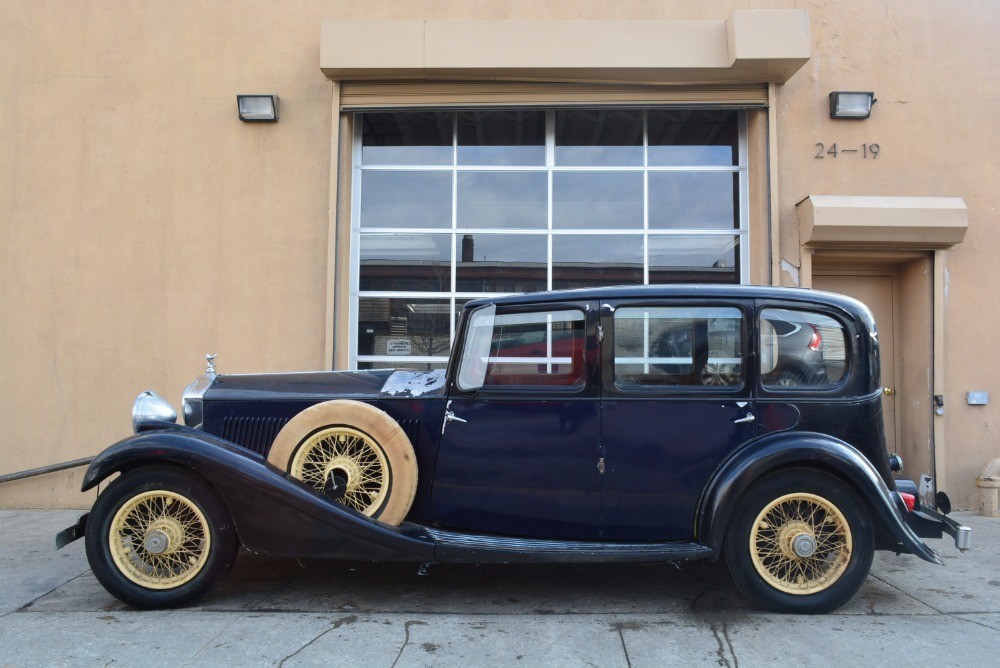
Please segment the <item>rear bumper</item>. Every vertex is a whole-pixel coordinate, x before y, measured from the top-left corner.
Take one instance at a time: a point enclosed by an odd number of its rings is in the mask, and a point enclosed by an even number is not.
[[[970,549],[972,541],[972,532],[970,527],[961,524],[947,516],[922,506],[906,514],[906,523],[919,538],[941,538],[945,533],[953,538],[957,549],[964,551]]]

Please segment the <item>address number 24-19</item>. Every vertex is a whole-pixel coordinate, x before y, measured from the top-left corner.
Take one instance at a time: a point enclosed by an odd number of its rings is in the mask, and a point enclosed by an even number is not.
[[[860,149],[856,148],[838,148],[837,144],[835,143],[828,146],[822,143],[816,143],[815,147],[817,151],[814,157],[817,159],[825,159],[826,155],[836,159],[841,154],[851,154],[862,153],[863,159],[877,159],[880,148],[878,143],[862,144]]]

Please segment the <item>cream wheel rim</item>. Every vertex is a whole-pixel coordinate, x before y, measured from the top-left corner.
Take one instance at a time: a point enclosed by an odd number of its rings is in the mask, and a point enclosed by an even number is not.
[[[119,571],[132,582],[151,589],[168,589],[177,587],[191,580],[204,568],[211,546],[211,537],[208,523],[204,515],[194,503],[182,495],[172,492],[159,490],[142,493],[128,500],[112,518],[109,540],[110,552]]]
[[[804,493],[795,493],[782,496],[768,504],[757,517],[750,532],[749,547],[753,564],[759,575],[772,586],[783,592],[798,595],[814,594],[834,584],[843,574],[850,560],[852,549],[851,531],[844,515],[835,505],[820,496]]]
[[[356,429],[343,426],[322,429],[308,437],[297,450],[293,456],[290,468],[290,474],[322,492],[331,476],[338,475],[346,481],[345,488],[339,502],[370,517],[382,507],[388,494],[390,482],[390,471],[387,457],[383,450],[370,436]]]

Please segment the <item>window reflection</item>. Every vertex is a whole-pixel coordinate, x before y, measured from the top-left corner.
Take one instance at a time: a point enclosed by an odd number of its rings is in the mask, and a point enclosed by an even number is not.
[[[361,186],[360,227],[378,227],[425,228],[451,228],[451,209],[452,175],[448,172],[389,171],[369,171],[364,173]]]
[[[553,264],[552,270],[553,290],[606,285],[643,284],[643,239],[641,235],[554,235],[552,241],[553,248],[552,252]]]
[[[558,172],[553,175],[553,229],[588,229],[643,228],[643,176],[641,172]]]
[[[457,176],[457,218],[459,228],[502,229],[545,229],[547,225],[548,180],[546,172],[460,172]]]
[[[738,210],[736,204],[738,200],[738,175],[730,172],[649,172],[649,229],[735,229],[739,227]]]
[[[738,164],[738,124],[739,112],[735,110],[649,110],[648,115],[648,161],[651,166],[696,166],[700,165],[729,166]]]
[[[557,110],[555,114],[555,157],[557,165],[638,166],[643,164],[643,131],[642,114],[641,110],[587,109]]]
[[[547,237],[542,235],[465,234],[459,237],[459,261],[457,265],[457,291],[462,292],[485,293],[513,293],[545,290],[547,285]]]
[[[448,292],[451,288],[451,234],[399,235],[362,235],[360,239],[360,277],[359,286],[362,291],[407,291]]]
[[[362,126],[362,163],[369,165],[420,165],[445,165],[453,163],[453,112],[395,112],[391,113],[368,113],[359,115]]]
[[[471,111],[458,113],[458,136],[457,147],[458,165],[545,165],[545,112],[534,110],[506,110],[502,111]]]
[[[726,235],[714,236],[686,236],[672,235],[658,236],[650,235],[648,242],[649,266],[649,284],[688,282],[702,283],[715,282],[738,282],[739,237]]]

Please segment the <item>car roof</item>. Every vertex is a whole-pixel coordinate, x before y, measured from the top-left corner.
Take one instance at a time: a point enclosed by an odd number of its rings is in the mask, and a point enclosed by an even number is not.
[[[843,295],[803,288],[774,287],[770,286],[707,284],[671,284],[667,285],[628,286],[613,286],[528,293],[498,297],[480,298],[465,303],[465,310],[491,304],[504,305],[517,305],[569,301],[635,299],[666,298],[717,299],[772,299],[834,306],[854,315],[870,318],[870,313],[865,305],[854,299]]]

